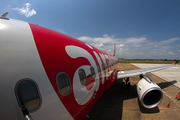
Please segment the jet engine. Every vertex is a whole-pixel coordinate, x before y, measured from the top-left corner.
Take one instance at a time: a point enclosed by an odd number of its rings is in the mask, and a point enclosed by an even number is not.
[[[156,107],[158,105],[160,105],[158,104],[162,101],[163,95],[161,88],[155,83],[146,75],[141,75],[143,78],[138,82],[137,86],[137,90],[140,102],[144,107],[149,109],[152,108]]]

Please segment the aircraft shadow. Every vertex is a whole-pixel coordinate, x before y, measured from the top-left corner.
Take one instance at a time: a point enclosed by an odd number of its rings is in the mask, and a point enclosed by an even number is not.
[[[143,107],[140,102],[138,98],[138,103],[141,113],[159,113],[160,111],[158,107],[153,108],[149,109]]]
[[[175,80],[172,81],[159,83],[158,84],[161,89],[163,89],[172,85],[178,82]]]
[[[122,119],[123,107],[123,101],[126,100],[135,98],[139,98],[138,97],[136,89],[136,85],[131,85],[130,89],[125,89],[127,88],[122,89],[122,79],[118,79],[120,80],[116,80],[110,89],[103,93],[95,105],[92,109],[88,114],[88,117],[84,117],[86,118],[83,120],[116,120],[116,119],[120,120]],[[142,113],[159,113],[160,111],[158,107],[156,107],[152,109],[148,109],[144,108],[139,101],[134,101],[137,102],[138,102],[139,109],[137,108],[135,109],[141,110],[139,111]],[[162,89],[170,86],[177,82],[177,81],[174,80],[174,81],[160,83],[158,84]],[[134,103],[130,103],[129,103],[130,105],[127,105],[131,107],[131,105],[132,104],[133,107]]]

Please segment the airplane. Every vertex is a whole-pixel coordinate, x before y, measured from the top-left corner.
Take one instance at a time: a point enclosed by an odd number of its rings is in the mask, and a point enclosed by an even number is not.
[[[157,106],[161,102],[163,95],[161,88],[148,77],[146,73],[171,67],[176,66],[176,64],[159,67],[127,71],[118,71],[118,58],[115,57],[115,45],[113,55],[107,53],[89,44],[68,36],[52,30],[36,25],[22,21],[6,18],[7,13],[6,13],[0,17],[0,90],[0,107],[1,105],[0,116],[1,120],[9,120],[13,119],[18,120],[40,120],[38,119],[47,120],[55,120],[59,119],[72,120],[80,120],[85,118],[85,117],[95,104],[103,92],[109,89],[116,80],[122,78],[126,78],[124,85],[130,86],[129,77],[139,75],[141,76],[141,80],[137,83],[137,92],[141,103],[144,107],[149,109]]]

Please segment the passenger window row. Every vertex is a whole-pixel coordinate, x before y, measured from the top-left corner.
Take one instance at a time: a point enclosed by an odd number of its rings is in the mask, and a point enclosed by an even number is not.
[[[26,109],[30,112],[33,112],[39,109],[42,103],[42,101],[41,97],[37,83],[33,80],[28,78],[26,78],[17,82],[16,86],[15,87],[15,92],[18,103],[20,108],[28,108]],[[59,72],[56,77],[56,81],[59,93],[63,96],[67,96],[71,91],[71,85],[69,77],[65,72]],[[79,69],[78,73],[80,81],[80,83],[84,86],[86,85],[87,81],[87,77],[85,71],[83,69]],[[91,65],[90,70],[93,80],[96,77],[94,68]],[[97,65],[97,69],[99,74],[101,74],[101,70],[99,65]],[[104,70],[104,67],[102,63],[101,65],[103,70]],[[107,67],[106,63],[105,66],[106,67]]]

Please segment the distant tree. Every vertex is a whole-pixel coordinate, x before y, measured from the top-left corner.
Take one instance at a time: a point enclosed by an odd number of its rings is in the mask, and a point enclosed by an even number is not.
[[[179,63],[179,60],[175,60],[176,63]]]
[[[167,61],[167,59],[164,59],[164,61]]]

